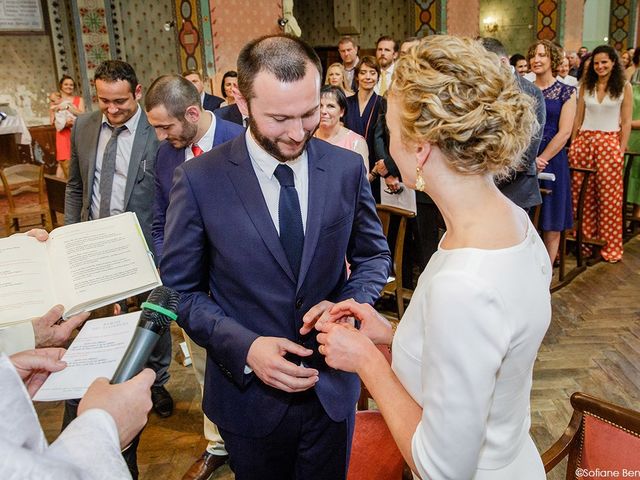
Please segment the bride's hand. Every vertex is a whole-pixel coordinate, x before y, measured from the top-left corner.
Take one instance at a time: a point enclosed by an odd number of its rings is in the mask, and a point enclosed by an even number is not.
[[[391,323],[377,312],[371,305],[357,303],[353,299],[349,299],[336,304],[330,309],[329,314],[316,323],[316,330],[322,331],[326,324],[343,322],[345,318],[353,317],[360,322],[360,326],[359,331],[370,339],[374,344],[390,344],[393,338],[393,332]]]
[[[325,360],[328,366],[342,371],[358,373],[362,367],[366,365],[369,360],[376,350],[375,345],[364,335],[354,327],[348,324],[325,323],[320,328],[316,325],[320,332],[317,336],[317,340],[319,344],[318,352],[325,356]]]

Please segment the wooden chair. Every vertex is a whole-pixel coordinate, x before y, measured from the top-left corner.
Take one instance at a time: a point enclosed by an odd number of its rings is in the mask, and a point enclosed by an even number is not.
[[[573,415],[564,433],[541,457],[547,473],[555,467],[563,458],[568,456],[566,480],[587,478],[595,475],[595,472],[619,472],[617,476],[623,477],[622,469],[633,472],[640,472],[640,412],[618,406],[576,391],[571,397],[570,401],[574,410]]]
[[[64,214],[65,202],[66,180],[57,177],[53,175],[46,174],[44,177],[49,208],[50,215],[52,222],[52,227],[55,228],[62,225],[63,221],[58,221],[57,214],[58,213]]]
[[[38,226],[48,229],[51,227],[51,220],[44,189],[44,167],[31,164],[19,164],[0,170],[0,176],[9,207],[9,211],[5,216],[6,234],[15,233]],[[38,204],[26,206],[17,206],[15,196],[25,191],[38,192]],[[25,224],[22,220],[27,218],[27,222],[35,218],[39,218],[39,222]]]
[[[597,170],[577,167],[570,167],[572,178],[572,183],[582,179],[579,192],[573,226],[572,230],[562,231],[559,250],[559,271],[558,282],[551,289],[552,292],[561,288],[571,282],[574,278],[585,270],[587,266],[583,253],[583,245],[589,245],[600,249],[607,243],[603,240],[585,237],[583,233],[584,204],[585,202],[587,189],[592,176]],[[576,266],[568,272],[566,270],[566,264],[567,244],[570,242],[575,244]]]
[[[627,201],[627,196],[629,185],[631,171],[635,162],[640,161],[640,153],[627,152],[629,153],[625,153],[625,165],[623,179],[623,230],[624,240],[627,241],[632,238],[637,234],[640,227],[640,220],[633,216],[633,204]]]
[[[389,242],[394,245],[393,258],[393,275],[388,278],[387,283],[383,289],[382,294],[395,296],[397,305],[398,319],[399,321],[404,313],[404,301],[405,297],[410,298],[410,291],[403,288],[402,281],[403,257],[407,220],[415,217],[415,213],[408,210],[403,209],[386,205],[377,204],[376,208],[383,227],[383,232],[389,241],[389,229],[392,218],[399,218],[399,223],[395,238],[395,243]]]

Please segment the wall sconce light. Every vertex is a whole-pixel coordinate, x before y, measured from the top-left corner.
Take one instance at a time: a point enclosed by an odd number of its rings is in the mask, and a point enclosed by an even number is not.
[[[164,23],[163,27],[164,31],[168,32],[173,28],[175,27],[175,20],[171,20]]]
[[[493,17],[489,16],[490,17],[487,17],[483,20],[484,30],[489,33],[496,33],[499,28],[497,20]]]

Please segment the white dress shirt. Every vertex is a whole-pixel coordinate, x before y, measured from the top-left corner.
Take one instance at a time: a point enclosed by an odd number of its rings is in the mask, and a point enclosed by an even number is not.
[[[124,203],[125,195],[125,191],[130,160],[137,127],[141,116],[141,108],[138,104],[135,114],[124,124],[127,128],[119,134],[117,142],[117,147],[115,171],[113,182],[112,193],[110,207],[110,215],[115,215],[125,212],[125,207]],[[112,130],[109,125],[106,116],[103,115],[102,124],[97,147],[95,167],[95,175],[93,183],[90,214],[90,219],[98,219],[100,207],[100,178],[104,153],[107,144],[112,134]]]
[[[393,75],[395,67],[395,61],[386,70],[380,69],[380,77],[375,87],[374,88],[374,92],[379,95],[382,77],[384,75],[386,79],[386,89],[388,90],[391,85],[393,79]]]
[[[27,390],[8,357],[0,353],[0,447],[0,478],[5,479],[40,480],[114,480],[131,479],[130,474],[121,454],[118,433],[114,420],[109,413],[100,409],[89,409],[73,421],[58,437],[52,444],[48,445]]]
[[[559,75],[556,75],[556,80],[560,81],[560,82],[570,86],[576,87],[576,89],[578,85],[578,81],[576,77],[569,75],[565,76],[564,78]]]
[[[213,147],[214,138],[215,134],[216,122],[216,118],[214,114],[210,111],[204,110],[203,114],[208,114],[211,118],[211,123],[208,129],[203,136],[199,141],[195,143],[202,149],[203,153],[210,151]],[[192,149],[194,142],[185,148],[185,162],[195,157],[194,156]]]
[[[279,205],[280,184],[274,173],[277,166],[282,163],[273,157],[257,144],[251,133],[249,128],[245,135],[246,142],[252,165],[257,177],[272,220],[279,235],[278,203]],[[296,159],[285,163],[293,170],[295,187],[297,191],[299,200],[302,218],[303,228],[306,233],[306,228],[308,201],[308,158],[306,148],[301,155]]]

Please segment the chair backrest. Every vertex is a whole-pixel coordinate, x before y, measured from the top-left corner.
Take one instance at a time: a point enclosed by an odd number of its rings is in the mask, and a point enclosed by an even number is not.
[[[52,219],[54,223],[54,227],[58,226],[57,217],[56,212],[64,214],[66,184],[67,184],[66,180],[57,177],[52,175],[45,175],[44,177],[48,202]]]
[[[586,478],[590,472],[618,472],[617,476],[623,478],[623,470],[630,472],[639,472],[635,475],[640,477],[640,412],[635,411],[612,404],[580,392],[576,392],[570,397],[574,412],[569,425],[562,436],[542,457],[547,473],[568,454],[566,480]]]
[[[376,204],[376,210],[382,224],[384,234],[387,238],[389,245],[393,247],[393,270],[397,279],[402,279],[402,263],[404,247],[404,242],[406,231],[406,225],[407,219],[412,218],[416,216],[414,212],[400,208],[381,204]],[[398,228],[394,239],[389,238],[389,228],[393,217],[399,218]]]
[[[404,460],[382,416],[377,410],[356,411],[355,426],[348,471],[347,480],[401,480],[404,466]]]
[[[18,164],[0,170],[0,177],[4,190],[4,192],[7,197],[10,211],[12,211],[16,208],[14,196],[24,191],[30,191],[39,193],[39,203],[42,205],[46,203],[44,191],[44,166],[31,164]]]

